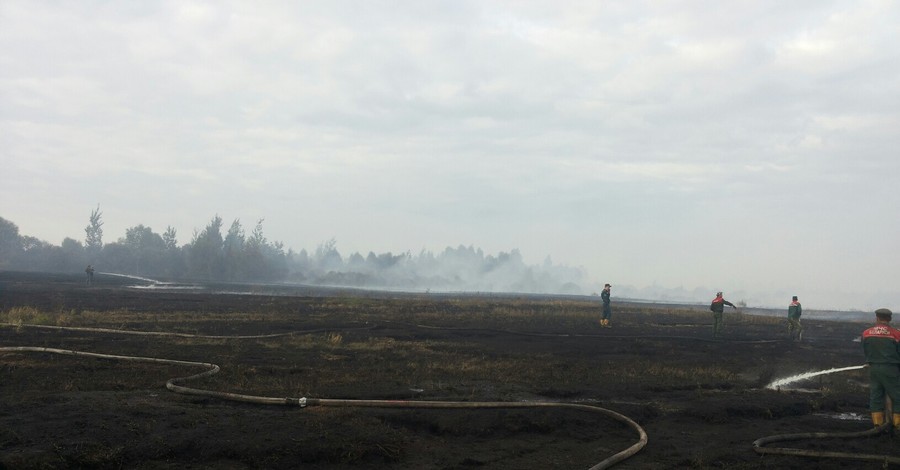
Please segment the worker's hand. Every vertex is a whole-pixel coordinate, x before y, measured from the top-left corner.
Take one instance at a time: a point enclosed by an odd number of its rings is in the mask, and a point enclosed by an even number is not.
[[[732,308],[735,310],[737,310],[737,307],[733,305],[732,304]]]

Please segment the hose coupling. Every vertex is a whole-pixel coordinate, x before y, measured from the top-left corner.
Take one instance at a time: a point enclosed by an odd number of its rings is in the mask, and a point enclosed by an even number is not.
[[[300,407],[306,407],[307,405],[307,399],[304,397],[296,398],[292,398],[288,397],[284,399],[286,404],[292,405],[296,405]]]

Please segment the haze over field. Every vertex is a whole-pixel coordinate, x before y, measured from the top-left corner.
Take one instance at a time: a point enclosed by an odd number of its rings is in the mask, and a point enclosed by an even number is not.
[[[677,294],[707,302],[716,289],[753,305],[784,306],[795,293],[807,308],[900,308],[895,264],[900,245],[900,158],[900,3],[889,1],[508,2],[492,1],[418,2],[64,2],[5,0],[0,7],[0,216],[17,224],[22,233],[58,244],[67,236],[81,240],[91,211],[101,205],[109,242],[139,223],[161,232],[171,225],[184,243],[215,214],[249,224],[264,218],[267,237],[299,251],[334,238],[341,253],[442,251],[445,247],[476,246],[491,254],[519,250],[527,264],[554,263],[583,269],[593,284],[614,283],[614,294],[663,297]]]

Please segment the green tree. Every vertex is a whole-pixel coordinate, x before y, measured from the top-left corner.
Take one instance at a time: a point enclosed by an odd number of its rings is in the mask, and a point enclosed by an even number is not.
[[[223,253],[224,279],[232,281],[237,280],[242,280],[246,278],[244,270],[244,248],[246,239],[243,228],[239,219],[235,219],[228,231],[223,241]]]
[[[336,247],[336,240],[333,237],[318,246],[313,257],[313,262],[318,269],[323,272],[338,271],[343,267],[343,260]]]
[[[203,231],[195,233],[188,250],[188,271],[190,276],[205,279],[222,280],[223,240],[221,231],[222,225],[222,218],[216,214]]]
[[[20,267],[29,271],[41,271],[56,272],[59,270],[52,265],[52,252],[55,247],[47,242],[31,236],[21,236],[23,250],[22,254]]]
[[[98,205],[97,209],[92,212],[89,221],[89,225],[85,227],[86,238],[85,239],[85,248],[89,259],[93,259],[100,253],[103,246],[102,238],[103,236],[103,229],[102,214]]]
[[[162,273],[164,264],[163,254],[166,248],[165,242],[159,234],[154,233],[150,227],[146,227],[141,224],[127,229],[125,238],[118,241],[127,248],[129,260],[131,265],[128,271],[137,275],[149,275],[156,276]]]
[[[256,280],[264,280],[269,276],[265,253],[267,241],[262,231],[262,218],[257,223],[250,237],[244,247],[243,254],[244,266],[245,272],[248,278]]]
[[[15,267],[15,264],[23,252],[22,240],[19,234],[19,229],[16,224],[1,217],[0,218],[0,268],[9,269]]]
[[[184,271],[185,261],[183,257],[183,250],[177,246],[177,231],[172,227],[168,225],[165,232],[162,236],[165,247],[165,269],[164,276],[171,278],[178,278],[183,277]]]
[[[67,237],[62,242],[59,248],[57,257],[55,264],[62,270],[66,272],[83,270],[88,263],[86,257],[85,249],[80,241]]]
[[[263,219],[259,219],[250,237],[246,242],[244,253],[245,271],[249,279],[262,280],[284,279],[288,272],[288,259],[281,242],[270,243],[265,236],[263,230]]]
[[[171,250],[177,248],[177,236],[176,231],[172,226],[168,226],[165,232],[162,236],[164,242],[167,249]]]

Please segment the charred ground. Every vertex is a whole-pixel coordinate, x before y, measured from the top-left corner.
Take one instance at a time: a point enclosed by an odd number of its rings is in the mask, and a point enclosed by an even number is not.
[[[765,390],[770,380],[802,372],[862,364],[863,358],[857,338],[866,323],[805,320],[805,342],[788,342],[784,318],[727,313],[725,337],[712,341],[709,313],[700,308],[614,303],[613,329],[600,328],[596,301],[507,296],[393,294],[269,286],[213,286],[200,290],[134,289],[130,280],[100,275],[88,287],[80,276],[0,273],[0,320],[6,323],[108,328],[228,336],[294,332],[284,337],[247,339],[146,336],[9,326],[0,327],[0,345],[41,347],[216,363],[223,371],[191,386],[228,392],[277,397],[477,401],[555,401],[590,404],[617,411],[638,422],[649,434],[648,446],[617,468],[804,468],[882,468],[876,463],[755,454],[751,443],[759,437],[785,433],[859,431],[869,428],[864,370],[821,376],[798,392]],[[29,353],[1,353],[0,365],[0,469],[94,468],[331,468],[346,469],[587,468],[636,442],[637,435],[619,422],[571,410],[451,410],[273,407],[174,394],[165,389],[165,380],[200,372],[186,367]],[[790,444],[799,448],[900,455],[889,435],[872,438],[815,440]]]

